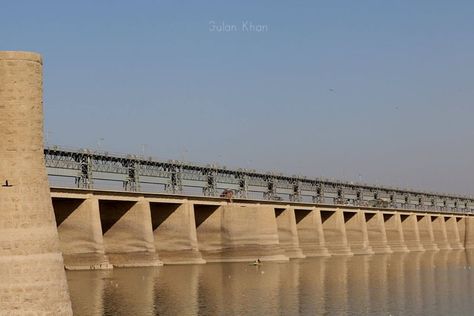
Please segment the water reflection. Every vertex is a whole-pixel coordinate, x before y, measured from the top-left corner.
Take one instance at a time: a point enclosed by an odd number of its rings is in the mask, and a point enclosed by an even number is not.
[[[250,266],[245,263],[234,263],[179,266],[169,266],[153,268],[119,269],[111,271],[81,271],[67,272],[75,315],[322,315],[368,314],[413,315],[421,314],[438,315],[469,315],[473,309],[474,271],[471,266],[474,262],[474,253],[456,250],[448,251],[434,251],[365,256],[318,258],[295,260],[288,263],[266,263],[261,267]]]

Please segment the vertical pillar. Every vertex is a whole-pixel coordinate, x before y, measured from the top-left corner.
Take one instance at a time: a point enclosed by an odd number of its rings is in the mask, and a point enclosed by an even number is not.
[[[383,213],[383,215],[387,237],[388,244],[393,252],[407,252],[408,249],[405,243],[403,230],[401,220],[400,213]]]
[[[181,204],[159,203],[150,203],[151,209],[152,224],[156,250],[164,264],[176,264],[205,263],[198,248],[198,244],[196,232],[195,219],[193,205],[186,201]]]
[[[328,250],[331,255],[353,255],[350,248],[348,243],[343,212],[342,210],[336,209],[331,210],[320,210],[323,229],[326,246]]]
[[[298,233],[300,247],[302,248],[304,255],[309,257],[322,256],[328,256],[330,255],[325,245],[325,242],[320,211],[314,207],[312,210],[295,209],[295,216]]]
[[[369,244],[366,222],[364,213],[361,211],[344,211],[343,213],[348,243],[350,247],[353,254],[372,254],[374,253],[372,249]]]
[[[210,218],[200,225],[200,229],[199,240],[200,248],[206,261],[220,262],[243,261],[252,261],[258,258],[263,261],[287,261],[288,257],[284,253],[279,244],[278,234],[278,230],[273,207],[260,205],[252,206],[233,204],[220,206],[211,216],[215,219]],[[209,241],[205,239],[209,237]]]
[[[466,217],[465,218],[465,248],[468,249],[473,249],[474,247],[474,216],[468,216]]]
[[[275,208],[275,213],[278,229],[279,242],[280,246],[285,252],[286,256],[290,258],[305,258],[299,244],[298,232],[296,224],[295,211],[293,208],[288,207],[286,208]]]
[[[42,82],[42,60],[40,55],[28,52],[1,51],[0,56],[0,221],[0,298],[1,312],[5,314],[40,314],[71,315],[72,311],[59,243],[44,160],[43,135]]]
[[[464,216],[456,216],[457,230],[458,228],[459,238],[460,242],[464,250],[465,247],[466,231],[466,217]]]
[[[414,214],[400,214],[405,243],[409,251],[423,251],[425,250],[420,239],[419,227],[418,226],[417,216]]]
[[[431,220],[432,224],[434,240],[440,250],[449,249],[451,249],[450,245],[448,241],[444,216],[431,216]]]
[[[108,228],[107,231],[103,231],[105,250],[110,262],[117,267],[128,267],[157,266],[162,265],[155,250],[154,240],[152,228],[151,215],[149,202],[142,197],[137,202],[129,201],[122,202],[118,201],[102,201],[101,208],[102,226]]]
[[[371,247],[374,253],[391,253],[393,252],[388,244],[386,232],[384,222],[383,215],[379,210],[374,212],[365,212],[364,214],[367,228],[369,244]]]
[[[447,238],[451,249],[462,249],[464,248],[462,243],[461,243],[457,220],[456,216],[445,216],[444,218],[446,229]]]
[[[198,239],[199,248],[204,258],[219,258],[221,251],[225,246],[224,245],[222,234],[222,221],[223,213],[220,205],[216,205],[194,204],[194,213],[196,221],[197,241]]]
[[[69,199],[55,199],[54,204],[55,212],[58,225],[58,229],[60,244],[60,248],[63,253],[65,268],[71,270],[106,269],[112,268],[105,253],[101,224],[99,210],[99,201],[90,193],[85,200],[76,202]]]
[[[416,215],[416,216],[418,223],[419,233],[420,239],[424,249],[427,250],[439,250],[439,249],[434,240],[433,230],[432,227],[431,216],[429,215]]]

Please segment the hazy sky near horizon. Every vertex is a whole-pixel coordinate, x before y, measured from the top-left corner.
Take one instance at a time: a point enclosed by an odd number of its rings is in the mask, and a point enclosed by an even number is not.
[[[45,127],[48,143],[76,147],[99,148],[113,152],[142,153],[164,159],[181,159],[202,163],[217,162],[221,165],[279,171],[288,174],[300,174],[448,192],[473,194],[474,130],[474,1],[258,1],[196,1],[185,4],[174,1],[7,1],[0,4],[0,50],[35,50],[44,56],[44,91]]]

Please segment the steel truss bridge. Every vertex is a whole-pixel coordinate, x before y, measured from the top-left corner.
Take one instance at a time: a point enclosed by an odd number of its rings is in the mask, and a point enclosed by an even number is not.
[[[465,196],[421,191],[346,182],[315,178],[311,179],[305,177],[287,176],[279,174],[258,172],[245,169],[230,170],[226,168],[213,165],[205,166],[177,161],[161,161],[139,156],[115,154],[88,150],[67,149],[56,146],[44,148],[45,160],[50,180],[54,186],[54,179],[69,181],[66,186],[73,186],[84,189],[98,189],[100,184],[113,183],[125,191],[162,193],[182,195],[189,195],[190,190],[195,194],[218,198],[223,192],[232,192],[233,197],[244,199],[255,199],[341,205],[436,211],[450,213],[474,213],[474,198]]]

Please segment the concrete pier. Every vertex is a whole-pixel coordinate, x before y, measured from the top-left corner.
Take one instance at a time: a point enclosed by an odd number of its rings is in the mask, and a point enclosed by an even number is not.
[[[299,244],[305,256],[309,257],[326,256],[330,255],[326,246],[321,217],[320,210],[315,208],[308,209],[296,208],[294,210],[299,242]]]
[[[409,251],[423,251],[425,250],[421,242],[419,230],[418,226],[418,222],[416,214],[409,214],[403,213],[400,214],[405,243]]]
[[[383,215],[382,212],[378,211],[370,212],[367,211],[362,214],[364,214],[367,230],[369,243],[374,253],[378,254],[383,253],[391,253],[393,252],[388,244]]]
[[[43,135],[42,70],[42,59],[39,54],[27,52],[0,51],[0,225],[0,313],[4,315],[72,315],[71,304],[63,264],[63,259],[59,250],[59,240],[52,205],[44,158]]]
[[[416,215],[418,225],[420,240],[425,250],[436,250],[434,251],[440,250],[435,242],[433,233],[431,217],[430,215]]]
[[[474,217],[466,217],[465,220],[465,233],[464,244],[466,249],[474,249]]]
[[[453,216],[445,216],[444,218],[446,230],[447,238],[449,245],[451,249],[464,249],[463,243],[461,242],[458,225],[457,221],[458,221],[457,217]]]
[[[405,243],[403,230],[401,220],[400,214],[393,212],[394,213],[383,212],[383,215],[387,237],[387,242],[393,252],[408,252],[408,249]]]
[[[162,262],[166,264],[183,264],[196,263],[200,264],[205,263],[199,250],[196,229],[194,209],[192,203],[177,200],[175,203],[166,202],[162,200],[150,200],[151,216],[155,247],[159,255]]]
[[[60,243],[60,248],[63,254],[65,267],[70,270],[109,269],[113,268],[105,254],[105,252],[99,208],[99,200],[90,194],[82,198],[53,198],[53,205],[57,223]]]
[[[305,257],[299,243],[298,233],[295,215],[295,209],[290,207],[284,208],[274,208],[278,229],[279,242],[280,246],[284,251],[286,256],[290,258],[305,258]]]
[[[359,210],[348,211],[344,210],[343,212],[346,234],[348,242],[350,248],[352,253],[356,255],[363,254],[372,254],[374,253],[369,243],[365,216],[363,212]]]
[[[284,250],[280,247],[278,230],[274,208],[270,206],[255,206],[234,204],[232,205],[223,205],[213,210],[208,208],[200,209],[195,205],[196,214],[200,213],[197,218],[199,218],[199,225],[197,230],[200,248],[202,254],[205,260],[209,262],[223,262],[252,261],[258,258],[263,261],[287,261],[288,257],[284,254]],[[200,214],[204,211],[204,215]]]
[[[320,212],[326,246],[328,250],[331,255],[353,255],[350,247],[348,243],[346,231],[344,215],[342,210],[336,209],[321,209]]]
[[[99,204],[102,230],[104,237],[104,244],[105,252],[111,264],[117,267],[126,267],[157,266],[162,265],[155,250],[154,237],[153,235],[150,206],[149,202],[141,196],[136,202],[130,201],[99,200]]]
[[[434,240],[436,244],[440,250],[447,250],[451,249],[448,239],[445,222],[444,217],[445,216],[431,216],[431,218],[433,233]]]

